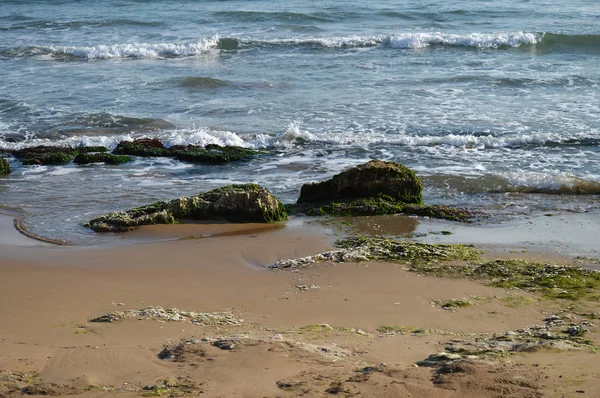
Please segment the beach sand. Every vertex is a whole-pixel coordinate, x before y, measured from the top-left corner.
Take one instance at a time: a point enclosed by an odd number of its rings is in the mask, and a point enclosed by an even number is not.
[[[331,249],[333,240],[344,231],[315,222],[293,220],[284,225],[267,226],[212,223],[145,227],[123,236],[119,245],[104,247],[76,247],[51,245],[26,238],[13,229],[11,217],[1,216],[0,229],[0,396],[18,396],[22,393],[100,397],[125,396],[285,397],[292,396],[439,397],[600,397],[600,357],[589,348],[541,350],[429,367],[420,362],[451,345],[473,340],[472,334],[501,333],[543,323],[550,313],[574,310],[530,292],[489,287],[473,281],[419,275],[398,264],[371,262],[337,264],[319,263],[296,270],[268,270],[276,260],[302,257]],[[455,224],[389,217],[385,219],[360,219],[346,230],[398,228],[398,233],[455,229],[454,235],[429,234],[427,239],[444,241],[468,238],[468,228]],[[490,256],[509,255],[566,262],[575,261],[546,246],[505,242],[495,246],[494,229],[476,227],[477,242]],[[89,322],[94,318],[116,311],[138,310],[149,306],[218,314],[193,324],[185,315],[179,320],[151,319],[133,311],[124,319],[105,323]],[[475,305],[448,311],[439,304],[452,299],[468,299]],[[585,337],[600,345],[600,334],[592,327]],[[426,330],[426,333],[399,333],[408,330]]]

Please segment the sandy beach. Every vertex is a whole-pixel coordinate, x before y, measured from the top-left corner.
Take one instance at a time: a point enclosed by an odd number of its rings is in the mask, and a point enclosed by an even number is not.
[[[517,241],[493,245],[494,228],[470,227],[404,217],[362,218],[342,228],[313,221],[293,220],[278,226],[212,223],[144,227],[122,237],[120,244],[107,247],[58,246],[36,241],[17,233],[9,216],[1,216],[0,238],[0,396],[46,395],[104,397],[127,396],[285,397],[292,396],[455,397],[594,397],[600,395],[600,360],[593,347],[600,343],[600,335],[587,313],[597,313],[597,303],[548,299],[537,293],[487,286],[479,281],[421,275],[400,264],[380,262],[317,263],[297,269],[267,269],[275,261],[298,258],[331,250],[334,239],[356,230],[396,228],[396,233],[431,231],[423,240],[462,240],[460,229],[470,230],[486,256],[520,257],[564,263],[590,263],[594,260],[563,256],[561,250],[541,245],[520,246]],[[551,316],[587,326],[588,346],[575,346],[556,341],[539,349],[495,355],[476,355],[463,347],[475,347],[488,336],[551,323]],[[550,217],[527,224],[535,226],[549,220],[560,227],[561,218]],[[112,322],[91,322],[94,318],[113,313]],[[466,307],[448,305],[448,302],[469,301]],[[451,236],[431,232],[456,229]],[[439,353],[449,356],[440,361]]]

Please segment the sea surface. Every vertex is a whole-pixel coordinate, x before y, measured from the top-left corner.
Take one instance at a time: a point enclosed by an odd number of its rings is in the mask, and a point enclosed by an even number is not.
[[[157,136],[167,144],[236,145],[270,151],[256,159],[217,166],[186,163],[167,158],[139,158],[132,163],[118,166],[101,165],[25,166],[6,153],[14,172],[0,179],[0,208],[24,214],[27,227],[34,233],[79,244],[98,243],[105,239],[82,226],[95,215],[156,201],[205,191],[225,184],[255,182],[266,187],[288,204],[296,200],[302,183],[326,179],[348,167],[373,159],[393,160],[414,169],[425,183],[424,201],[487,210],[503,219],[543,214],[587,213],[598,218],[600,201],[600,5],[597,0],[548,1],[540,0],[375,1],[149,0],[2,0],[0,4],[0,150],[42,145],[105,145],[112,149],[120,140]]]

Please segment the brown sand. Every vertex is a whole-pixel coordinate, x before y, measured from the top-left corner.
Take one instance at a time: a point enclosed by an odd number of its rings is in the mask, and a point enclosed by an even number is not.
[[[502,332],[540,323],[553,307],[529,294],[482,286],[476,282],[419,276],[391,263],[318,264],[298,271],[274,271],[264,268],[277,260],[314,254],[329,249],[333,234],[314,225],[266,229],[252,225],[210,224],[144,228],[124,238],[132,244],[115,247],[80,248],[51,246],[20,237],[7,227],[7,218],[0,218],[0,395],[18,396],[17,391],[52,395],[117,396],[199,395],[208,397],[343,396],[391,397],[525,397],[600,396],[600,358],[587,350],[517,354],[492,362],[478,362],[433,368],[414,365],[437,351],[452,337],[436,334],[421,336],[402,335],[384,336],[375,330],[382,325],[400,325],[462,333]],[[128,319],[107,323],[89,323],[90,319],[117,310],[141,309],[150,305],[200,312],[230,311],[241,325],[196,325],[188,322]],[[477,304],[454,312],[442,310],[435,301],[469,297]],[[525,305],[513,306],[508,298],[524,297]],[[211,344],[216,338],[230,341],[222,349]],[[172,240],[177,236],[196,236],[200,239]],[[137,243],[146,240],[164,240],[148,244]]]

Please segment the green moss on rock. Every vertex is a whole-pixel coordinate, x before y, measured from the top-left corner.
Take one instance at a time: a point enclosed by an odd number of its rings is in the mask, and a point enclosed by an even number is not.
[[[304,184],[301,189],[301,193],[297,203],[288,207],[291,212],[301,213],[314,216],[330,215],[337,216],[367,216],[397,214],[403,214],[423,216],[465,222],[481,217],[483,213],[445,206],[427,205],[422,204],[422,183],[413,171],[398,163],[374,160],[345,171],[324,182]]]
[[[203,147],[192,145],[183,146],[178,144],[167,149],[159,139],[143,138],[132,141],[123,141],[118,144],[112,153],[120,155],[127,155],[147,157],[174,157],[181,161],[214,164],[220,164],[243,159],[260,153],[262,152],[235,146],[222,146],[211,144]]]
[[[102,163],[113,165],[121,164],[132,161],[133,159],[132,157],[124,155],[117,155],[105,153],[92,153],[94,154],[86,153],[78,153],[74,159],[74,163],[79,164]]]
[[[287,219],[287,213],[283,204],[267,190],[256,184],[247,184],[243,185],[233,185],[220,188],[194,196],[183,197],[163,202],[157,202],[153,204],[128,210],[113,213],[92,219],[87,226],[98,232],[121,232],[130,230],[140,225],[163,224],[172,224],[181,219],[207,220],[214,219],[223,219],[233,222],[246,222],[269,223]]]
[[[75,147],[43,146],[35,146],[12,151],[11,152],[17,159],[21,160],[24,165],[62,165],[68,163],[72,160],[73,156],[79,153],[104,152],[108,151],[107,147],[99,146]]]
[[[9,165],[8,161],[4,158],[0,158],[0,175],[5,175],[10,173],[11,171],[10,165]]]
[[[208,145],[203,148],[191,145],[183,148],[168,148],[171,155],[181,161],[215,164],[225,163],[240,160],[257,154],[261,152],[235,146],[227,146],[223,147],[216,145]]]
[[[370,198],[384,195],[393,201],[418,204],[422,203],[422,183],[413,171],[398,163],[373,160],[369,162],[352,168],[334,176],[329,180],[323,182],[306,184],[302,186],[298,203],[306,203],[339,199]]]
[[[34,157],[22,159],[23,165],[62,165],[66,164],[70,162],[72,158],[70,154],[63,152],[56,152],[54,153],[40,154]]]
[[[518,288],[526,291],[539,292],[544,296],[550,298],[573,300],[578,300],[582,299],[594,301],[600,301],[600,272],[573,265],[559,265],[544,263],[539,263],[516,259],[496,260],[478,264],[465,264],[458,266],[452,266],[430,263],[414,263],[411,269],[417,272],[432,275],[446,277],[463,277],[485,281],[492,286],[506,288]]]

